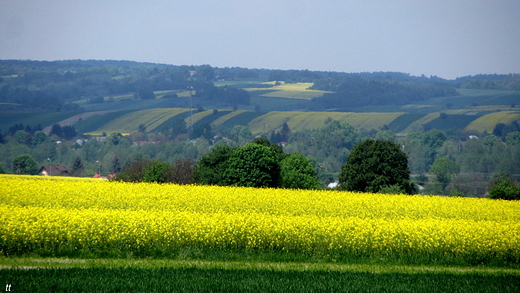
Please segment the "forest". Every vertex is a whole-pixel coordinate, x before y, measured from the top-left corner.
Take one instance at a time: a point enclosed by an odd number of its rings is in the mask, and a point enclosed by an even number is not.
[[[498,89],[520,91],[520,75],[482,75],[462,77],[452,80],[447,80],[437,77],[413,76],[404,73],[388,72],[360,73],[322,72],[303,70],[279,70],[211,67],[210,65],[192,66],[181,66],[125,61],[97,61],[93,60],[39,61],[0,60],[0,104],[14,104],[25,109],[53,110],[60,111],[70,110],[77,111],[81,110],[74,101],[88,99],[95,103],[100,97],[120,95],[132,92],[142,99],[150,98],[152,93],[156,91],[193,89],[203,100],[229,106],[249,104],[248,94],[237,89],[230,90],[220,89],[214,86],[215,81],[257,80],[313,83],[312,89],[328,91],[332,92],[314,100],[307,108],[313,110],[333,107],[346,108],[367,105],[403,104],[435,97],[456,95],[455,88],[474,89]]]

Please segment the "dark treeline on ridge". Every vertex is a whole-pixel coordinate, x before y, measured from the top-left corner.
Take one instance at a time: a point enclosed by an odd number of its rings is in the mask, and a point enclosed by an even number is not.
[[[438,77],[414,76],[406,73],[392,72],[354,73],[314,71],[304,70],[280,70],[212,67],[208,65],[192,66],[182,66],[126,61],[70,60],[58,61],[0,60],[0,102],[20,104],[24,107],[34,109],[79,111],[79,106],[73,102],[83,98],[93,102],[100,101],[100,97],[118,95],[133,92],[142,99],[151,98],[154,91],[193,89],[199,95],[207,100],[217,101],[224,105],[232,106],[249,103],[246,92],[231,92],[216,88],[212,82],[217,81],[249,80],[266,81],[305,82],[315,83],[312,89],[330,91],[334,92],[315,99],[310,107],[314,110],[331,108],[331,103],[339,110],[358,106],[391,104],[400,105],[433,97],[455,95],[455,88],[501,89],[516,90],[520,89],[520,78],[519,74],[507,75],[482,75],[463,77],[452,80],[446,80]]]

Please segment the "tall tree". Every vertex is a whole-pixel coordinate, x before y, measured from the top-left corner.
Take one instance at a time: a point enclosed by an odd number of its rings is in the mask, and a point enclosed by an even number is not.
[[[280,162],[280,177],[281,181],[279,186],[283,188],[298,189],[318,189],[322,186],[317,176],[317,172],[308,159],[304,157],[301,153],[292,153]]]
[[[228,166],[224,175],[224,181],[227,185],[253,187],[277,187],[279,183],[280,173],[280,168],[278,162],[278,155],[272,148],[262,145],[254,143],[248,143],[234,151],[229,159]]]
[[[415,187],[409,181],[410,172],[408,168],[406,154],[402,152],[399,145],[393,142],[387,141],[365,140],[354,147],[352,151],[349,155],[346,163],[342,168],[339,178],[339,188],[343,190],[366,192],[379,192],[384,188],[392,186],[398,187],[404,193],[411,194],[415,193]]]
[[[211,152],[203,156],[198,162],[196,167],[194,176],[197,183],[209,185],[225,185],[224,180],[224,173],[228,166],[228,161],[232,154],[235,148],[227,145],[218,145],[212,149]]]
[[[460,172],[460,168],[455,162],[451,160],[447,157],[440,157],[436,158],[429,171],[436,175],[438,181],[444,184],[450,183],[452,176],[457,174]]]
[[[122,167],[121,160],[119,157],[120,156],[115,156],[111,162],[109,172],[113,174],[119,173],[121,171]]]
[[[84,171],[84,167],[83,162],[80,158],[81,157],[77,156],[74,161],[72,166],[71,173],[72,176],[82,176]]]
[[[489,193],[489,197],[493,199],[516,200],[520,200],[520,187],[515,184],[515,183],[508,180],[507,179],[503,180],[498,179],[496,184],[492,187]]]
[[[38,166],[36,162],[33,157],[27,154],[23,154],[14,158],[14,159],[12,163],[12,169],[14,174],[18,174],[35,175],[38,173]]]

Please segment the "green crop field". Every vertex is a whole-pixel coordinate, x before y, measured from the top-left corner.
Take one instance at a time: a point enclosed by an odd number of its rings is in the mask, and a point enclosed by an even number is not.
[[[440,113],[431,113],[426,115],[421,118],[416,120],[410,124],[408,124],[410,125],[401,132],[403,133],[407,133],[413,131],[420,131],[424,129],[424,125],[440,117]]]
[[[71,259],[47,258],[43,259],[7,258],[0,258],[0,277],[4,282],[3,286],[14,292],[190,292],[355,292],[410,292],[439,293],[452,292],[469,293],[492,292],[517,292],[520,287],[520,273],[516,270],[476,267],[409,266],[397,265],[362,264],[335,264],[313,263],[261,262],[252,260],[230,261],[193,260],[179,261],[150,259],[146,260],[104,259]]]
[[[207,110],[205,111],[199,112],[193,111],[192,117],[188,116],[185,120],[186,125],[188,125],[191,123],[195,124],[206,117],[213,114],[213,110]]]
[[[107,133],[130,133],[136,131],[140,124],[144,124],[146,128],[146,131],[152,131],[166,121],[171,118],[187,111],[189,109],[179,108],[158,108],[154,109],[151,109],[131,112],[111,121],[94,131],[86,133],[92,135],[99,135],[104,132]]]
[[[226,113],[226,115],[221,116],[213,121],[211,124],[213,126],[220,126],[227,121],[245,112],[250,112],[252,111],[244,110],[236,110],[238,111],[233,111],[229,113]]]
[[[253,133],[263,133],[278,129],[282,127],[283,123],[287,123],[291,130],[295,131],[303,129],[317,129],[324,125],[326,121],[330,119],[348,123],[357,128],[366,130],[377,129],[381,129],[384,125],[388,125],[394,120],[405,113],[401,112],[391,113],[363,113],[341,112],[298,112],[294,111],[288,112],[275,112],[273,111],[252,120],[248,125]]]
[[[205,125],[206,124],[214,125],[213,122],[221,117],[225,117],[226,116],[230,113],[232,113],[232,110],[223,110],[221,109],[216,112],[210,111],[213,112],[209,115],[206,115],[206,116],[202,118],[197,121],[197,124]]]
[[[425,124],[426,129],[432,129],[445,130],[454,129],[459,130],[463,129],[478,117],[471,115],[466,115],[448,114],[444,119],[439,117]]]
[[[222,123],[221,126],[225,128],[232,128],[236,125],[248,125],[248,123],[256,118],[265,114],[265,112],[264,112],[243,111],[243,112],[231,117]]]
[[[424,114],[403,114],[391,122],[388,126],[390,130],[396,133],[402,133],[410,124],[419,119],[420,119],[426,115]]]
[[[127,114],[132,111],[117,111],[115,112],[111,112],[101,115],[97,115],[82,119],[82,120],[74,124],[73,125],[78,133],[89,133],[94,132],[98,129],[102,128],[106,124]]]
[[[494,128],[496,124],[501,123],[508,124],[514,121],[520,122],[520,112],[514,111],[500,111],[502,112],[497,112],[485,115],[480,117],[476,119],[468,125],[465,129],[468,131],[475,131],[483,133],[484,132],[492,133]]]

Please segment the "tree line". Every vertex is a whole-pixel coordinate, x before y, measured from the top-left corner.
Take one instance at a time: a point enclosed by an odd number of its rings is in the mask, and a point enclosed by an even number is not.
[[[322,97],[314,98],[312,107],[315,109],[327,109],[331,108],[342,109],[347,109],[353,107],[384,105],[402,105],[428,99],[435,97],[450,96],[457,95],[456,89],[452,85],[444,81],[430,80],[424,80],[413,82],[395,80],[391,78],[383,79],[368,79],[358,75],[348,75],[339,77],[322,79],[316,81],[312,88],[320,90],[333,91],[333,93],[325,93]]]
[[[389,130],[370,132],[360,131],[348,124],[328,119],[322,128],[293,131],[286,125],[271,134],[266,134],[263,146],[271,148],[278,155],[277,162],[284,162],[284,156],[298,153],[309,162],[322,187],[338,179],[344,165],[355,146],[367,139],[394,141],[406,155],[412,182],[417,186],[417,192],[424,194],[439,194],[459,196],[487,196],[491,188],[489,183],[495,174],[508,173],[515,182],[520,180],[520,129],[517,122],[498,127],[501,136],[491,134],[482,137],[457,135],[436,130],[409,133],[406,137],[399,138]],[[194,180],[208,184],[234,184],[229,178],[225,180],[217,178],[223,174],[234,174],[224,167],[213,173],[203,171],[206,163],[226,161],[235,150],[253,142],[255,138],[247,126],[237,125],[230,129],[208,128],[198,136],[189,136],[185,131],[175,135],[169,130],[159,133],[145,133],[144,128],[127,136],[115,133],[100,137],[88,137],[74,136],[74,127],[54,125],[50,134],[43,133],[40,126],[25,126],[17,123],[5,133],[0,131],[0,152],[2,172],[16,173],[13,159],[18,155],[27,154],[34,158],[38,165],[61,165],[69,167],[70,173],[76,176],[91,176],[96,173],[115,174],[134,163],[142,161],[158,161],[174,163],[179,160],[188,160],[199,167],[198,175],[193,173]],[[277,177],[275,186],[285,186]],[[207,154],[212,154],[213,159],[206,158]],[[280,164],[276,169],[285,171]],[[219,159],[217,150],[222,153]],[[236,163],[245,161],[235,159]],[[235,173],[234,178],[241,177]]]
[[[72,102],[82,99],[86,99],[91,103],[103,103],[103,97],[121,94],[135,93],[135,97],[141,99],[152,99],[154,91],[193,89],[195,93],[200,93],[205,99],[221,101],[225,104],[237,105],[249,103],[248,93],[240,89],[224,90],[217,89],[213,84],[215,80],[224,78],[228,80],[259,78],[259,73],[243,68],[215,68],[208,65],[194,66],[180,66],[122,61],[83,61],[79,60],[46,62],[42,61],[30,61],[0,60],[0,76],[7,76],[0,81],[0,102],[18,104],[23,108],[30,108],[54,111],[66,110],[71,111],[81,111],[78,105]]]
[[[192,66],[182,66],[124,61],[98,61],[94,60],[44,61],[0,60],[0,76],[5,76],[0,81],[0,102],[18,104],[23,108],[38,109],[49,111],[81,111],[79,107],[74,101],[85,99],[92,103],[102,103],[102,97],[134,93],[136,98],[148,99],[153,97],[153,91],[193,89],[196,93],[208,100],[220,102],[224,105],[249,105],[248,93],[229,89],[218,89],[212,82],[222,80],[242,80],[300,82],[309,82],[314,83],[313,89],[335,92],[315,99],[310,107],[314,109],[347,109],[351,107],[386,104],[402,104],[434,97],[454,95],[457,88],[501,89],[520,90],[520,78],[518,74],[502,75],[482,75],[463,77],[453,80],[447,80],[434,76],[412,76],[406,73],[392,72],[353,73],[300,70],[283,70],[251,69],[234,67],[219,68],[208,65]]]

